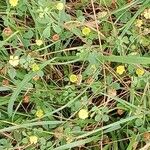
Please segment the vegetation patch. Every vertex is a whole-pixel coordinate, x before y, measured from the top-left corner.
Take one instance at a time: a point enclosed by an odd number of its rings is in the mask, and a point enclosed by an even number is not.
[[[1,0],[0,3],[0,150],[112,150],[148,150],[150,147],[150,0],[62,0],[58,1],[54,0]]]

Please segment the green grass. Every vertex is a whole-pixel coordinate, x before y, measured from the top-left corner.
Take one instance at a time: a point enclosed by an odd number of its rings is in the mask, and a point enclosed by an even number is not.
[[[120,0],[116,1],[108,0],[57,1],[47,0],[15,0],[17,5],[13,7],[11,1],[7,0],[6,2],[0,2],[0,89],[0,149],[6,149],[13,150],[17,149],[28,150],[75,150],[79,149],[88,150],[140,150],[149,148],[150,138],[150,51],[150,32],[149,17],[150,7],[149,0]],[[41,40],[41,45],[38,45],[37,40]],[[34,136],[34,141],[31,140]]]

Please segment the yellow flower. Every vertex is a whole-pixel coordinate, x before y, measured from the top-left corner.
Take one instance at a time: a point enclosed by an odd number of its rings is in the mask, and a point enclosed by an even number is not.
[[[44,18],[44,13],[39,13],[39,18]],[[42,44],[43,44],[43,43],[42,42]]]
[[[71,135],[69,136],[67,136],[66,139],[67,143],[71,143],[74,139]]]
[[[125,71],[125,67],[122,65],[121,65],[117,67],[116,72],[120,75],[124,73]]]
[[[64,4],[61,2],[59,2],[56,6],[56,8],[60,11],[64,9]]]
[[[143,33],[143,35],[148,35],[150,32],[150,28],[144,28]]]
[[[89,114],[87,109],[81,109],[78,114],[78,115],[80,119],[84,119],[88,118],[88,114]]]
[[[100,19],[106,16],[108,13],[107,11],[101,11],[103,12],[99,12],[98,15],[98,19]]]
[[[42,109],[38,109],[36,113],[36,115],[38,118],[42,118],[44,114],[43,110]]]
[[[135,26],[140,27],[143,25],[143,21],[139,19],[136,21],[136,22]]]
[[[36,45],[40,46],[44,43],[43,42],[42,40],[36,40]]]
[[[19,62],[19,57],[17,56],[12,56],[11,54],[10,58],[9,63],[14,67],[18,66]]]
[[[31,67],[33,72],[39,71],[40,69],[39,64],[38,66],[35,62]]]
[[[17,6],[19,0],[9,0],[10,5],[13,7]]]
[[[136,73],[138,76],[142,76],[144,73],[144,69],[138,68],[137,70],[136,68]]]
[[[138,52],[131,52],[130,55],[135,56],[133,55],[138,55]]]
[[[90,34],[91,30],[90,28],[86,27],[85,26],[82,30],[82,34],[86,36],[88,36]]]
[[[150,7],[149,9],[145,9],[144,13],[143,11],[143,15],[146,19],[150,19]]]
[[[73,74],[71,76],[70,74],[69,80],[73,83],[77,82],[78,80],[78,79],[77,75]]]
[[[92,65],[91,67],[91,71],[94,73],[97,69],[95,65]]]
[[[36,136],[31,136],[30,135],[29,140],[31,144],[36,144],[38,141],[38,137]]]

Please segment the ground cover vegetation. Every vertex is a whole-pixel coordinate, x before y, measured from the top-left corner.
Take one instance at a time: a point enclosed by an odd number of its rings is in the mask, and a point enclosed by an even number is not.
[[[150,0],[63,0],[59,1],[53,0],[1,0],[0,3],[0,150],[104,150],[148,150],[150,147],[150,44]]]

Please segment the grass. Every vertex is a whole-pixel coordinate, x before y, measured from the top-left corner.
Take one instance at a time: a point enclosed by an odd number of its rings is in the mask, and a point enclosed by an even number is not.
[[[13,150],[21,149],[24,150],[30,150],[34,149],[41,150],[108,150],[112,149],[117,150],[148,150],[150,147],[150,86],[150,30],[149,21],[150,5],[148,0],[120,0],[116,1],[110,0],[83,0],[79,1],[75,0],[62,1],[42,0],[9,0],[0,3],[0,74],[0,149]]]

